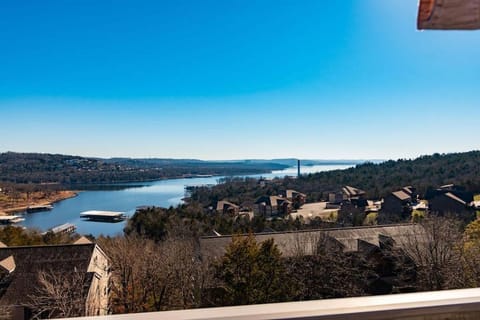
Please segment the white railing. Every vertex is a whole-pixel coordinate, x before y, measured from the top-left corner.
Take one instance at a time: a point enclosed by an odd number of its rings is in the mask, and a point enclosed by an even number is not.
[[[309,319],[360,320],[396,319],[415,320],[464,319],[469,320],[480,319],[480,288],[401,294],[335,299],[256,305],[185,310],[105,316],[92,318],[96,320],[104,319],[109,320],[141,320],[170,319],[174,320],[227,319],[243,320],[252,319]]]

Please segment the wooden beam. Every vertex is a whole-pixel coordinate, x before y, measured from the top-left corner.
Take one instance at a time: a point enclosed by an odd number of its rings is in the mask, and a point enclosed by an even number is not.
[[[426,29],[449,30],[471,30],[480,29],[480,0],[420,0],[417,21],[417,27],[419,30]]]

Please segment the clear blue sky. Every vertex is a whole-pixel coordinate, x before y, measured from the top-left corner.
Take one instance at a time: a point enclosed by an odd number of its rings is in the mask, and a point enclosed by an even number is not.
[[[88,0],[28,1],[5,0],[0,3],[0,151],[45,152],[107,157],[114,156],[220,159],[294,157],[319,159],[360,158],[409,158],[424,154],[480,149],[477,129],[480,122],[480,32],[460,32],[416,31],[417,0],[376,0],[312,1],[252,0],[92,1]]]

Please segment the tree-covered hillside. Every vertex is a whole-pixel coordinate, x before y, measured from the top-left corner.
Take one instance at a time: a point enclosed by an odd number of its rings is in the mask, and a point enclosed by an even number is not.
[[[415,186],[420,195],[424,195],[429,188],[436,188],[441,185],[453,183],[464,186],[468,190],[476,193],[480,192],[480,150],[463,153],[439,154],[424,156],[411,160],[386,161],[378,164],[372,163],[359,164],[354,167],[344,170],[337,170],[304,175],[296,179],[287,177],[282,179],[277,179],[261,185],[255,179],[228,179],[226,183],[211,187],[199,187],[191,190],[192,200],[197,201],[205,205],[211,205],[220,200],[225,199],[242,204],[250,205],[257,198],[262,195],[274,195],[282,193],[285,189],[294,189],[307,194],[307,201],[316,201],[327,198],[329,192],[339,191],[342,186],[349,185],[357,187],[366,191],[369,198],[380,198],[395,190],[407,185]]]
[[[480,151],[472,151],[464,153],[436,154],[421,157],[411,160],[402,159],[395,161],[388,161],[377,164],[369,163],[361,164],[346,170],[325,172],[304,176],[293,183],[306,192],[316,190],[328,191],[337,189],[344,185],[352,185],[367,191],[367,195],[373,198],[383,197],[390,192],[407,185],[413,185],[422,196],[428,189],[451,183],[461,185],[474,192],[480,192]]]
[[[29,183],[59,183],[67,185],[76,184],[89,184],[126,182],[152,180],[167,178],[186,177],[198,175],[235,175],[265,173],[286,168],[286,165],[274,163],[250,163],[242,161],[236,162],[227,162],[173,159],[133,159],[127,158],[105,159],[53,154],[27,153],[20,153],[9,152],[0,154],[0,182]]]

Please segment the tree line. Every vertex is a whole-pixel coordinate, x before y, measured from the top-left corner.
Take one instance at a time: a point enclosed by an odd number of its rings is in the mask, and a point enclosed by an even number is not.
[[[297,178],[288,177],[275,179],[261,183],[256,179],[248,178],[227,178],[220,184],[213,186],[199,186],[190,188],[190,200],[201,203],[204,207],[214,205],[217,201],[225,199],[244,206],[252,206],[257,198],[264,195],[277,195],[288,189],[294,189],[307,195],[307,202],[314,202],[328,199],[328,193],[339,191],[344,185],[350,185],[365,190],[369,199],[379,199],[398,189],[408,185],[413,185],[421,196],[442,185],[453,183],[464,187],[471,192],[480,193],[480,176],[474,173],[480,171],[480,150],[462,153],[437,154],[422,156],[412,160],[402,159],[396,161],[392,160],[380,163],[364,163],[345,170],[336,170],[303,175]]]
[[[192,160],[160,159],[127,159],[123,158],[111,159],[89,158],[74,156],[53,154],[0,152],[0,182],[11,182],[21,184],[59,183],[65,187],[82,184],[98,184],[145,181],[200,175],[240,175],[265,173],[286,168],[286,165],[271,162],[261,163],[240,161],[236,162],[223,162]]]

